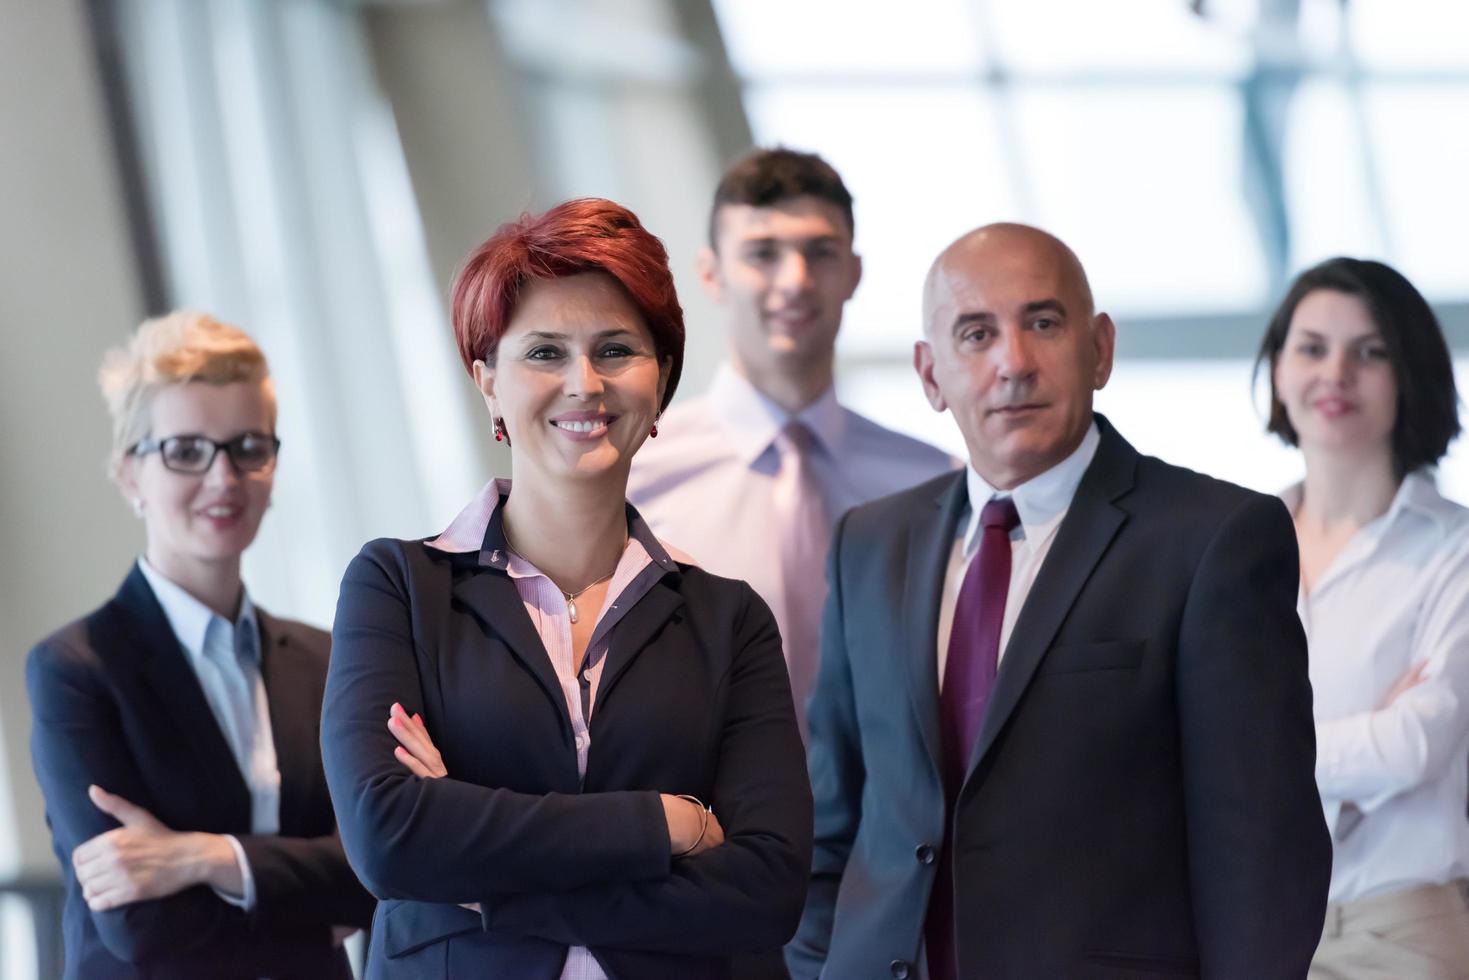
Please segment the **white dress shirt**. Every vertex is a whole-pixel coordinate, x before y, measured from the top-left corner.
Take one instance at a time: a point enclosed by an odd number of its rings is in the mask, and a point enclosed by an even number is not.
[[[1469,510],[1440,496],[1427,472],[1407,475],[1387,512],[1358,531],[1309,593],[1300,595],[1298,610],[1308,637],[1317,742],[1316,776],[1335,846],[1329,900],[1340,903],[1421,884],[1442,884],[1469,874],[1469,824],[1465,814],[1469,791]],[[1424,664],[1424,680],[1386,705],[1386,694],[1411,668]],[[1302,490],[1297,484],[1282,495],[1292,512],[1298,508]]]
[[[260,663],[260,636],[256,613],[247,593],[242,592],[239,615],[232,624],[140,558],[140,567],[198,679],[208,705],[240,769],[251,797],[251,833],[272,835],[279,832],[280,777]],[[236,836],[224,835],[234,851],[243,882],[242,896],[214,889],[223,900],[249,911],[255,907],[255,881],[246,855]]]
[[[1100,432],[1094,421],[1076,450],[1058,464],[1007,492],[995,489],[970,466],[966,470],[966,484],[969,503],[965,515],[961,517],[945,575],[940,605],[937,638],[937,678],[942,691],[955,610],[963,580],[981,542],[980,510],[991,498],[1012,496],[1021,521],[1011,533],[1011,576],[1002,623],[997,665],[1002,660],[1014,626],[1083,477],[1100,444]],[[916,973],[918,980],[929,980],[926,942],[920,946]]]
[[[1094,421],[1076,450],[1055,466],[1009,491],[1021,520],[1011,535],[1011,577],[1002,624],[999,652],[1001,662],[1015,623],[1084,474],[1095,455],[1101,437]],[[955,609],[963,579],[980,543],[979,511],[992,498],[1008,495],[990,486],[971,466],[966,471],[969,505],[966,519],[962,517],[948,564],[940,606],[937,649],[939,684],[942,688]]]
[[[699,565],[712,573],[748,582],[772,609],[783,636],[790,636],[784,606],[776,505],[772,492],[781,463],[775,439],[793,419],[804,424],[817,443],[809,459],[813,482],[821,488],[830,524],[852,507],[907,488],[958,467],[958,461],[930,445],[889,430],[840,405],[832,388],[794,417],[760,393],[728,363],[719,370],[707,394],[672,407],[659,422],[659,437],[647,440],[634,459],[627,495],[659,538],[690,554]],[[800,576],[820,587],[826,571],[819,562]]]

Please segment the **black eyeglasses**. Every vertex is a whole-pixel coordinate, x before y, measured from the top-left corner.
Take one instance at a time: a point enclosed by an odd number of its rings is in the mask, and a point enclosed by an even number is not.
[[[255,432],[247,432],[225,442],[219,442],[202,435],[186,434],[157,439],[142,440],[129,450],[130,455],[141,456],[157,451],[165,468],[176,472],[198,474],[208,472],[220,450],[224,450],[237,471],[260,471],[270,466],[276,458],[280,445],[279,439],[272,435]]]

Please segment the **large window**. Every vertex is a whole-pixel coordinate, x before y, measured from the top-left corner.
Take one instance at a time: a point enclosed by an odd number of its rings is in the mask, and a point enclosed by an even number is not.
[[[930,260],[951,238],[980,223],[1016,219],[1051,229],[1074,247],[1087,265],[1099,303],[1118,319],[1121,335],[1119,370],[1097,402],[1142,449],[1251,485],[1275,489],[1298,472],[1295,456],[1266,438],[1250,381],[1250,358],[1270,307],[1297,270],[1336,253],[1378,256],[1397,266],[1425,291],[1458,337],[1469,324],[1469,179],[1469,6],[1440,0],[1204,0],[1197,15],[1188,0],[915,0],[899,8],[823,1],[723,0],[715,5],[757,140],[820,151],[842,172],[856,196],[857,239],[868,276],[850,307],[839,348],[843,394],[858,410],[958,451],[953,423],[930,412],[906,363],[918,330],[921,281]],[[1469,467],[1450,460],[1444,471],[1445,489],[1469,491]]]

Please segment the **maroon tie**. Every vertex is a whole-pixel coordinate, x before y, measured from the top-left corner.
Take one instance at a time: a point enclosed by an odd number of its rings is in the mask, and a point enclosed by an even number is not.
[[[979,550],[967,569],[956,603],[940,700],[941,749],[946,799],[946,829],[951,825],[949,816],[967,770],[969,757],[984,718],[996,676],[1001,632],[1011,573],[1011,533],[1020,522],[1013,500],[1007,497],[986,502],[980,517],[982,532]],[[930,980],[958,980],[954,930],[954,901],[950,842],[945,838],[930,899],[925,931]]]

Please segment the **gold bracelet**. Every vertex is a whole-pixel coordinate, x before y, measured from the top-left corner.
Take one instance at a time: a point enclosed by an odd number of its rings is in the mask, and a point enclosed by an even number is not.
[[[676,797],[693,803],[701,809],[701,828],[700,833],[693,844],[684,851],[675,853],[671,857],[680,858],[689,855],[697,848],[702,841],[707,831],[709,816],[713,810],[696,797],[686,794],[677,794]]]

